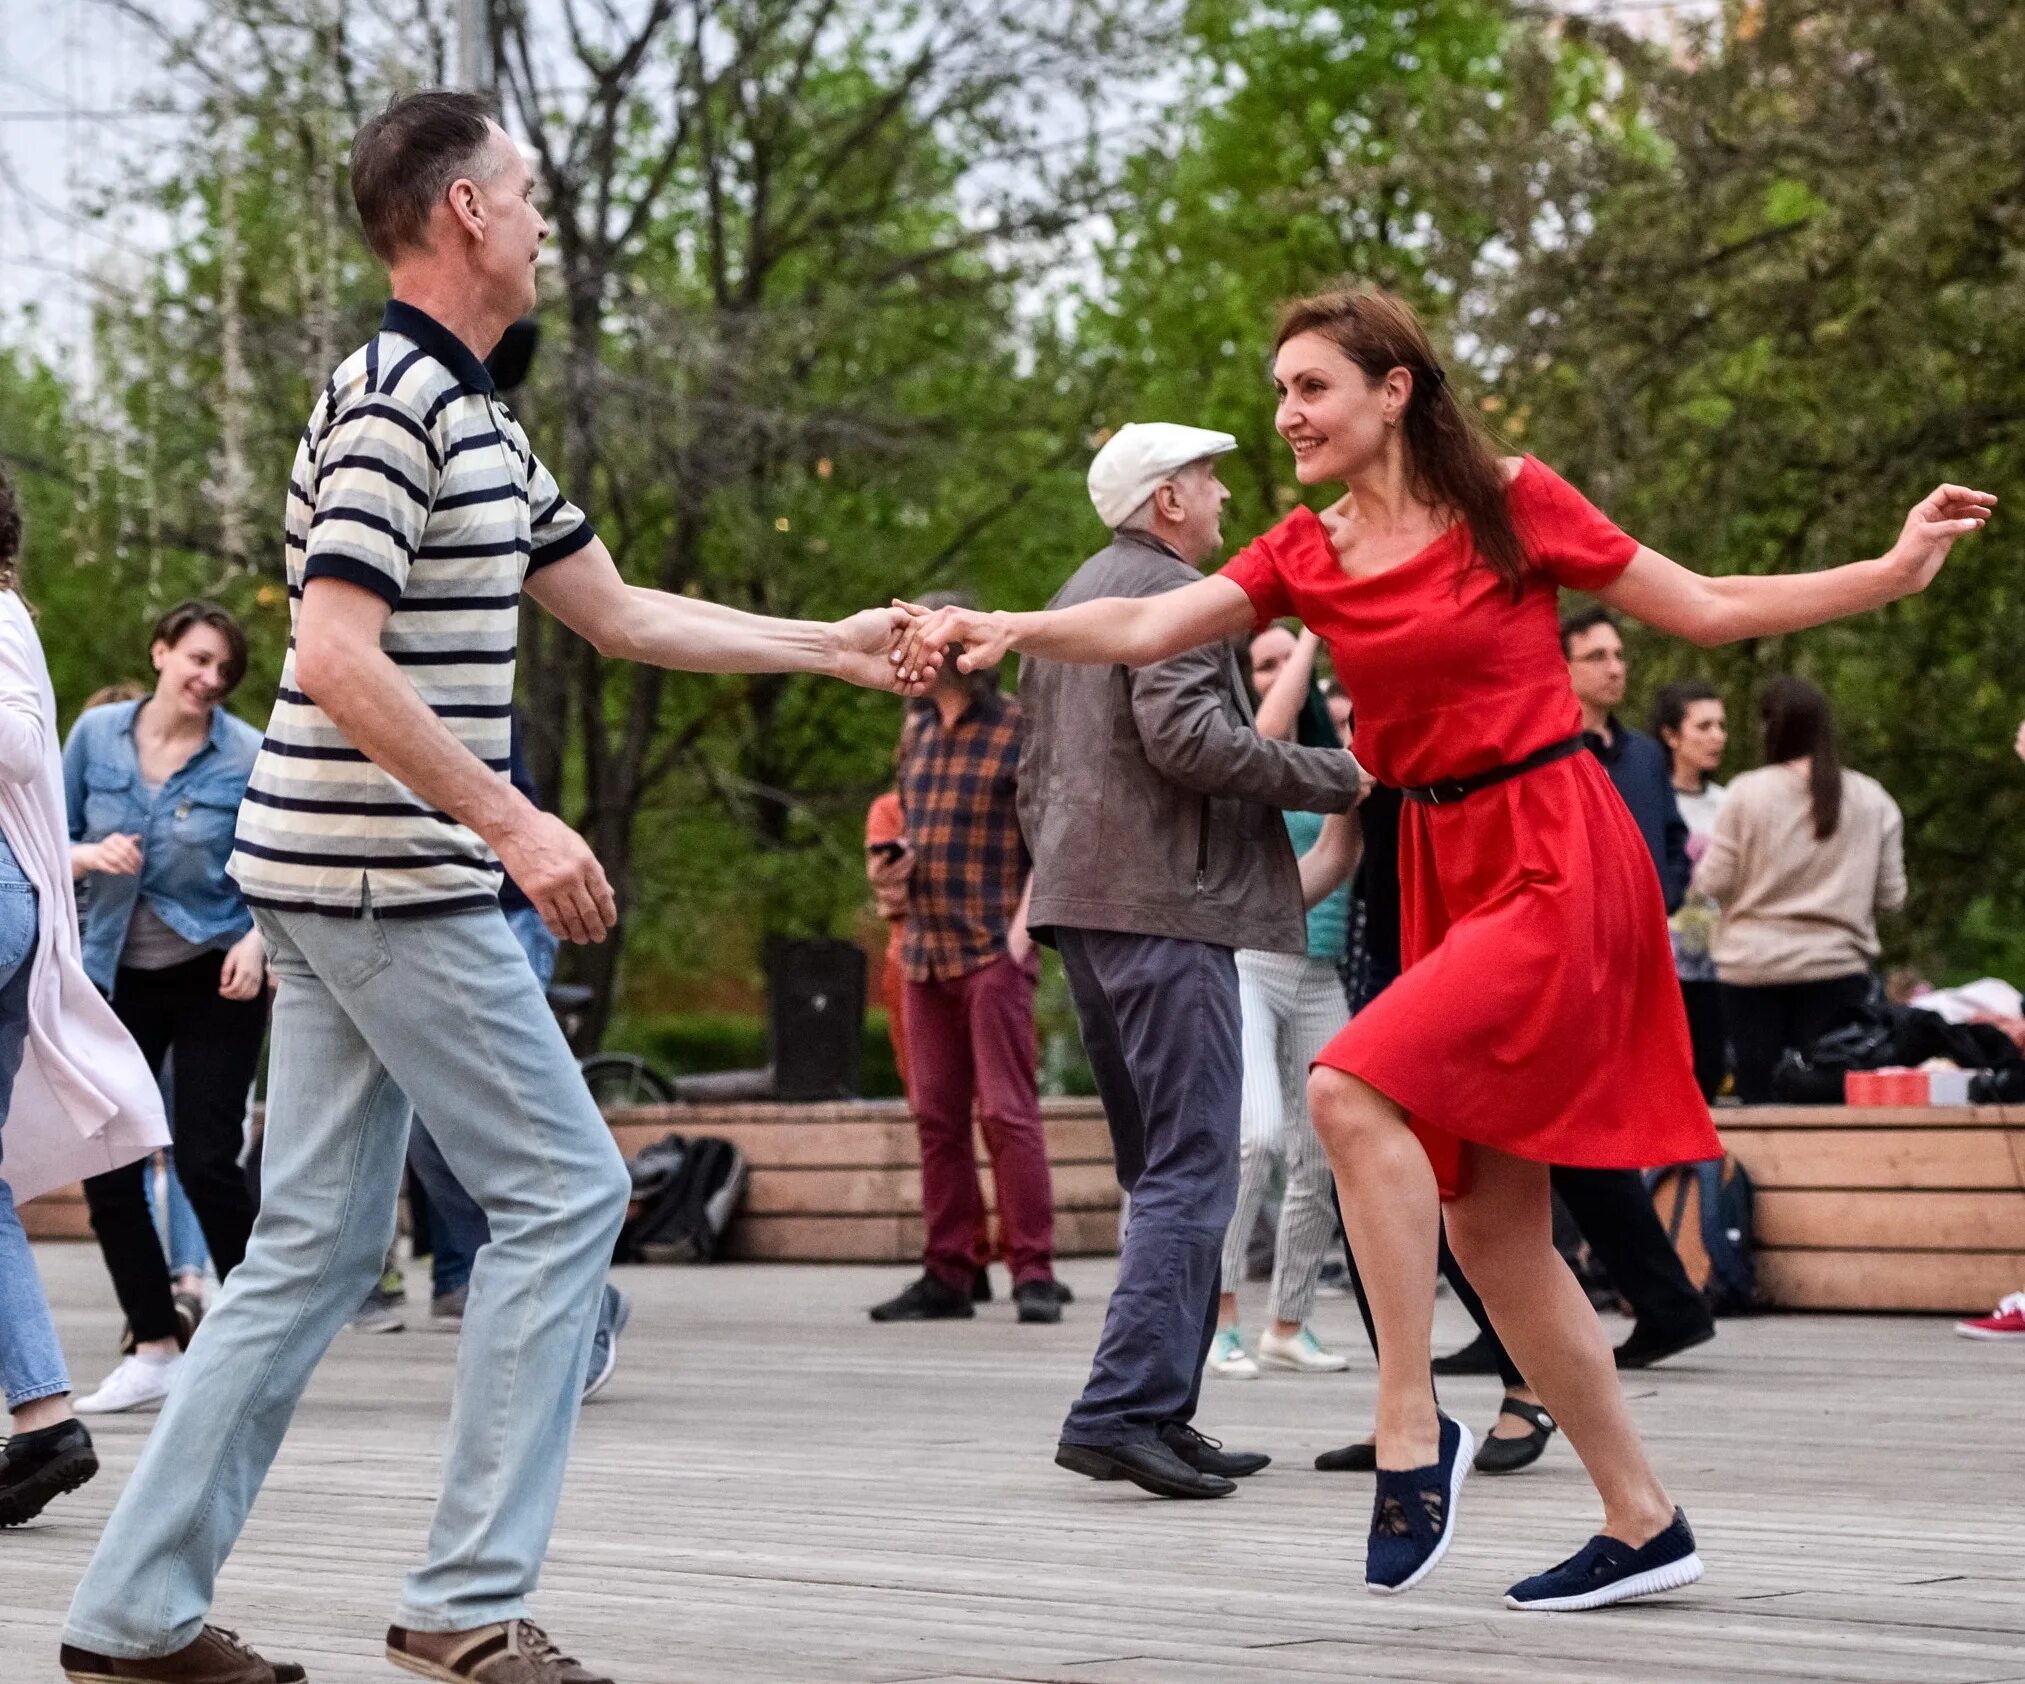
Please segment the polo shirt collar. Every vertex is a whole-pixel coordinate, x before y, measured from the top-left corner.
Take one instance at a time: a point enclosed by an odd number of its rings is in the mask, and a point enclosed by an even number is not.
[[[1589,750],[1607,763],[1614,763],[1622,757],[1626,742],[1626,731],[1613,713],[1607,716],[1608,737],[1598,732],[1584,730],[1585,743]]]
[[[398,299],[388,301],[383,314],[382,329],[407,337],[445,366],[466,390],[481,396],[489,395],[495,390],[492,376],[480,358],[455,334],[421,309]]]

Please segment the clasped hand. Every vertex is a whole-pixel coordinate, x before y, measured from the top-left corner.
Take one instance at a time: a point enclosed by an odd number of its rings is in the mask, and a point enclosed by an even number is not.
[[[919,693],[932,683],[948,649],[958,647],[957,669],[967,674],[1000,663],[1010,651],[1012,639],[1011,617],[1005,613],[948,606],[932,610],[896,599],[893,612],[906,616],[889,656],[897,674],[899,688],[908,693]]]

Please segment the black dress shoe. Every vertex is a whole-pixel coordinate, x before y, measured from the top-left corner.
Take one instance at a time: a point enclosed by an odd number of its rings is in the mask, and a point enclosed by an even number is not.
[[[11,1435],[0,1449],[0,1528],[17,1526],[37,1516],[53,1499],[83,1485],[100,1470],[89,1433],[82,1423],[73,1419],[48,1428]]]
[[[1647,1368],[1692,1347],[1713,1340],[1716,1330],[1712,1317],[1670,1329],[1653,1329],[1643,1322],[1636,1323],[1630,1335],[1615,1349],[1615,1365],[1620,1370]]]
[[[1376,1444],[1360,1442],[1316,1455],[1314,1466],[1319,1472],[1376,1472]]]
[[[1156,1440],[1099,1447],[1059,1443],[1055,1459],[1058,1465],[1097,1480],[1124,1479],[1155,1495],[1172,1498],[1211,1498],[1229,1495],[1237,1488],[1231,1479],[1196,1470],[1164,1443]]]
[[[951,1287],[932,1274],[926,1273],[895,1297],[871,1308],[868,1315],[876,1322],[919,1321],[943,1319],[971,1319],[975,1314],[969,1293]]]
[[[1063,1302],[1058,1295],[1053,1282],[1045,1279],[1033,1279],[1016,1284],[1013,1295],[1017,1310],[1017,1320],[1023,1323],[1058,1323],[1062,1320]]]
[[[1447,1376],[1496,1374],[1500,1372],[1495,1345],[1488,1335],[1480,1333],[1470,1344],[1446,1356],[1436,1357],[1431,1364],[1434,1374]]]
[[[970,1294],[972,1304],[987,1303],[993,1301],[993,1291],[988,1270],[980,1266],[974,1273]]]
[[[1160,1438],[1179,1458],[1198,1472],[1233,1479],[1243,1478],[1260,1471],[1270,1464],[1271,1456],[1264,1453],[1227,1451],[1218,1440],[1207,1437],[1190,1425],[1169,1421],[1160,1428]]]

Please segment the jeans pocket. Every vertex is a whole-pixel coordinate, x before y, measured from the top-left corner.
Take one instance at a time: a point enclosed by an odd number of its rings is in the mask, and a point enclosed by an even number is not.
[[[21,965],[32,957],[38,930],[38,896],[33,886],[25,881],[0,878],[0,984],[10,979]]]
[[[391,952],[382,920],[373,913],[369,901],[357,917],[312,913],[273,914],[280,942],[269,938],[269,961],[281,975],[299,966],[328,987],[345,991],[362,986],[390,966]]]

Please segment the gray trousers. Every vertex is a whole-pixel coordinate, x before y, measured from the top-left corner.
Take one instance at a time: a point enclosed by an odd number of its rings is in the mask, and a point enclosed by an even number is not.
[[[1118,1272],[1089,1380],[1061,1430],[1063,1443],[1102,1447],[1156,1437],[1161,1424],[1193,1418],[1216,1321],[1220,1249],[1236,1203],[1242,1070],[1239,995],[1233,953],[1230,949],[1169,938],[1063,928],[1055,932],[1083,1038],[1110,1129],[1118,1177],[1131,1202]]]

